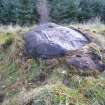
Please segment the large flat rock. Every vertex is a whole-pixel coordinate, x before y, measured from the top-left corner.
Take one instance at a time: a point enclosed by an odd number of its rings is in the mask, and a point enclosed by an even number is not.
[[[64,56],[67,51],[72,50],[80,49],[81,48],[90,42],[87,37],[83,34],[73,29],[65,27],[52,23],[48,23],[40,25],[30,32],[28,32],[25,36],[25,38],[26,44],[25,44],[27,52],[29,53],[27,54],[34,58],[38,57],[41,58],[51,58]]]

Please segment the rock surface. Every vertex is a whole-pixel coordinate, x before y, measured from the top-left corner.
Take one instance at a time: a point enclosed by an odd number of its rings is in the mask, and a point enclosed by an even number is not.
[[[51,58],[64,56],[65,53],[70,50],[74,50],[78,49],[82,47],[90,42],[87,37],[86,37],[81,33],[73,29],[64,27],[53,23],[46,23],[48,24],[44,24],[40,25],[34,30],[30,32],[25,35],[26,47],[28,54],[34,58],[38,57],[43,58]]]
[[[67,65],[72,69],[70,70],[74,70],[72,72],[84,74],[99,73],[104,71],[105,69],[105,65],[102,60],[102,56],[98,46],[96,44],[92,43],[88,45],[79,50],[72,51],[71,54],[69,51],[69,54],[65,56],[65,61]]]
[[[48,68],[49,69],[61,65],[60,63],[64,63],[68,67],[70,72],[79,73],[94,73],[103,72],[105,69],[105,65],[102,60],[101,50],[99,46],[98,47],[97,42],[94,37],[92,40],[92,37],[85,35],[79,31],[74,29],[67,28],[53,23],[46,23],[48,24],[43,24],[38,26],[36,29],[31,32],[27,33],[25,37],[26,47],[27,53],[28,51],[28,57],[29,55],[33,58],[41,58],[46,60],[45,66],[46,64]],[[56,61],[58,62],[55,62]]]

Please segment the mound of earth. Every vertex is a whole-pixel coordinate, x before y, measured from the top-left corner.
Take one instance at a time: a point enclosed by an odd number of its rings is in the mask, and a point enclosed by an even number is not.
[[[88,75],[92,74],[96,74],[104,71],[105,69],[105,65],[102,59],[102,53],[99,47],[99,45],[98,47],[95,43],[91,43],[85,46],[81,49],[69,52],[64,58],[65,58],[65,61],[68,66],[71,70],[71,72],[74,72],[78,74],[80,73],[83,74],[90,74]]]
[[[74,68],[78,71],[80,72],[97,71],[101,72],[105,70],[105,65],[102,61],[102,60],[98,45],[95,43],[93,43],[93,41],[95,42],[95,39],[91,37],[90,36],[83,33],[78,30],[71,28],[64,27],[53,23],[47,23],[45,24],[39,25],[37,28],[32,31],[27,33],[25,36],[25,45],[28,56],[30,56],[33,58],[40,58],[49,60],[62,58],[66,59],[63,61],[71,68],[72,66],[72,70],[75,71]],[[49,62],[49,65],[55,65],[51,62],[51,64]],[[97,52],[98,50],[98,54]]]

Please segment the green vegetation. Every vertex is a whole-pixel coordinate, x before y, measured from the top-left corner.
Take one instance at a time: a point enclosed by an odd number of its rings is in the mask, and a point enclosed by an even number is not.
[[[74,76],[73,78],[73,82],[72,80],[70,81],[76,84],[76,86],[71,88],[66,86],[61,83],[57,83],[54,85],[52,84],[43,86],[39,88],[33,89],[32,90],[28,92],[24,92],[19,94],[12,98],[13,99],[8,100],[8,104],[5,105],[21,105],[28,104],[32,105],[31,104],[33,103],[34,105],[60,105],[58,104],[65,105],[95,105],[93,104],[100,105],[104,105],[105,103],[105,88],[103,84],[105,83],[105,80],[103,79],[95,79],[90,77],[86,78],[80,78],[79,79],[82,79],[79,81],[78,79],[78,76]],[[6,103],[5,101],[4,105]],[[32,101],[33,99],[33,102]]]
[[[7,33],[4,35],[5,34],[2,35],[1,33],[0,38],[0,45],[10,45],[12,42],[12,35],[9,35],[12,33]]]
[[[51,9],[50,16],[52,21],[59,23],[63,22],[64,23],[69,23],[73,21],[81,22],[88,21],[90,19],[94,20],[95,17],[99,17],[101,20],[105,22],[105,0],[48,0],[50,5],[50,11]],[[37,12],[37,8],[36,10],[37,4],[36,6],[37,0],[0,0],[0,24],[15,24],[26,25],[30,25],[35,23],[38,22],[39,18],[39,14]]]
[[[4,101],[3,105],[24,105],[24,103],[32,105],[31,104],[32,100],[35,105],[86,105],[104,105],[105,103],[105,73],[103,73],[95,77],[87,76],[89,77],[80,76],[71,74],[71,76],[69,79],[68,87],[62,83],[62,81],[66,75],[62,73],[61,72],[63,68],[56,68],[48,77],[45,81],[45,83],[41,82],[38,82],[38,76],[40,72],[40,66],[37,60],[30,59],[25,57],[24,54],[24,43],[23,36],[25,32],[29,31],[33,27],[29,28],[25,27],[22,28],[18,26],[16,27],[12,27],[10,30],[8,27],[6,31],[3,27],[5,27],[3,26],[1,27],[0,28],[1,32],[0,37],[2,37],[1,41],[4,45],[8,45],[6,40],[11,40],[11,42],[8,47],[4,48],[0,48],[0,76],[1,74],[3,79],[6,95],[8,99],[9,96],[9,99]],[[91,23],[85,24],[74,24],[68,25],[68,27],[72,26],[78,28],[84,32],[86,32],[90,33],[99,39],[104,48],[105,42],[105,25],[100,23],[101,22],[96,22],[96,24],[89,24]],[[104,58],[105,54],[101,56]]]
[[[6,90],[8,95],[11,95],[11,91],[12,93],[16,93],[16,91],[20,91],[18,89],[17,83],[15,82],[22,81],[30,81],[34,79],[37,75],[38,70],[39,72],[39,64],[35,62],[37,61],[31,59],[25,60],[25,58],[23,54],[24,50],[24,45],[23,34],[24,30],[22,30],[19,32],[14,30],[14,32],[11,31],[9,34],[7,29],[6,31],[8,32],[1,32],[0,37],[0,46],[1,44],[0,53],[0,74],[2,77],[6,87],[5,91]],[[12,91],[12,87],[17,89],[15,91],[15,92]],[[13,84],[17,84],[16,86]]]

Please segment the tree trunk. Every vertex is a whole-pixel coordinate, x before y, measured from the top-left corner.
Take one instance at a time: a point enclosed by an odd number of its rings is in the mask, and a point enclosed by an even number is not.
[[[37,0],[37,10],[40,17],[40,23],[45,23],[49,21],[49,5],[47,0]]]

